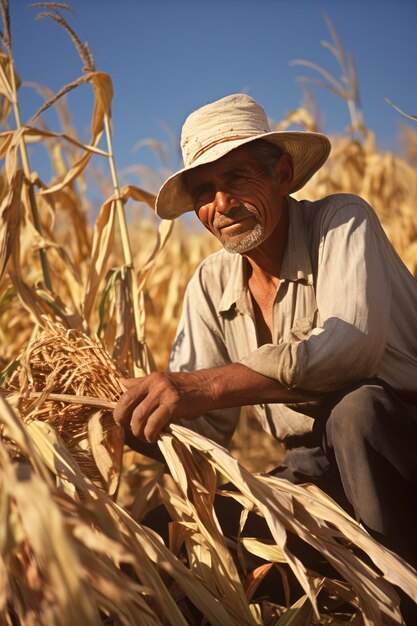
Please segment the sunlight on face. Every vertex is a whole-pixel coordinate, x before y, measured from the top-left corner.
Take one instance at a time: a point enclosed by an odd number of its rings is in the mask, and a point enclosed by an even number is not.
[[[204,166],[187,175],[187,185],[198,217],[203,224],[221,243],[227,252],[234,253],[245,253],[261,245],[270,235],[279,220],[281,209],[281,200],[277,191],[276,177],[269,172],[249,151],[245,146],[232,152],[212,164]]]

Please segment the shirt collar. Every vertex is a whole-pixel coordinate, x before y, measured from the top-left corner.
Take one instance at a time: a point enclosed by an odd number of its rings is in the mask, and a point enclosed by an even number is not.
[[[308,243],[308,232],[307,221],[304,214],[305,207],[303,202],[299,202],[288,196],[289,221],[288,239],[281,272],[282,280],[295,281],[306,281],[309,285],[313,284],[313,275]],[[241,254],[235,254],[232,259],[230,275],[225,287],[223,295],[220,301],[218,312],[223,313],[228,312],[234,304],[240,312],[244,312],[248,306],[247,266],[247,262]]]
[[[246,275],[247,271],[246,265],[246,261],[242,255],[238,254],[234,254],[232,260],[230,274],[224,290],[223,295],[220,301],[218,312],[223,313],[227,312],[234,305],[242,303],[247,299],[247,289],[248,291]]]
[[[312,285],[314,281],[309,246],[309,233],[308,224],[305,213],[312,210],[311,203],[299,202],[293,198],[288,197],[289,219],[289,224],[288,239],[281,272],[282,279],[293,281],[298,281],[303,280]]]

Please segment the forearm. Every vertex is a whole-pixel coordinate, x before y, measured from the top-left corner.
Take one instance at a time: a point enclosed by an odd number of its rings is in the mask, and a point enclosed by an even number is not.
[[[204,412],[240,406],[249,405],[275,403],[290,403],[305,402],[316,399],[319,395],[311,391],[305,391],[298,389],[287,389],[276,380],[259,373],[239,363],[235,363],[220,367],[201,370],[192,373],[176,374],[176,376],[193,377],[194,383],[199,390],[199,394],[204,402]]]

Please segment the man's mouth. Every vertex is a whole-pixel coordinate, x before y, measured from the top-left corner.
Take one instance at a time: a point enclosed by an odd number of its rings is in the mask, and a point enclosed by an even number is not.
[[[231,232],[239,229],[242,225],[244,223],[251,219],[255,219],[253,215],[247,215],[240,218],[232,220],[223,220],[214,225],[218,232]],[[245,231],[247,226],[245,223],[244,227]]]

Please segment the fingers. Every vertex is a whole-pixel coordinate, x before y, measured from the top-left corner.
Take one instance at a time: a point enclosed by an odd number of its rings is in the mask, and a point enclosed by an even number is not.
[[[127,378],[120,380],[127,390],[120,398],[114,410],[114,420],[127,430],[131,431],[135,437],[154,442],[161,429],[169,422],[175,420],[179,416],[185,415],[191,403],[184,401],[188,394],[184,394],[180,383],[173,374],[155,372],[140,379]]]
[[[126,383],[127,391],[122,395],[117,403],[113,413],[114,418],[117,423],[124,427],[129,425],[134,409],[146,398],[148,389],[147,388],[146,379],[143,380],[139,379],[122,379],[122,384]]]
[[[130,429],[134,435],[136,437],[144,439],[144,431],[148,420],[151,419],[152,414],[158,409],[158,403],[156,399],[147,396],[132,411],[130,422]]]
[[[160,431],[170,420],[171,416],[171,412],[168,404],[161,403],[161,394],[157,386],[156,381],[149,376],[141,379],[128,378],[126,379],[121,379],[122,384],[126,386],[127,390],[121,397],[116,405],[113,414],[115,421],[124,428],[130,430],[135,437],[150,442],[155,442]]]
[[[156,442],[159,434],[164,427],[170,420],[168,408],[162,405],[156,408],[152,413],[147,415],[146,419],[137,422],[134,414],[131,424],[132,431],[135,436],[141,439],[145,439],[147,442],[152,443]],[[137,433],[135,432],[138,427]]]

